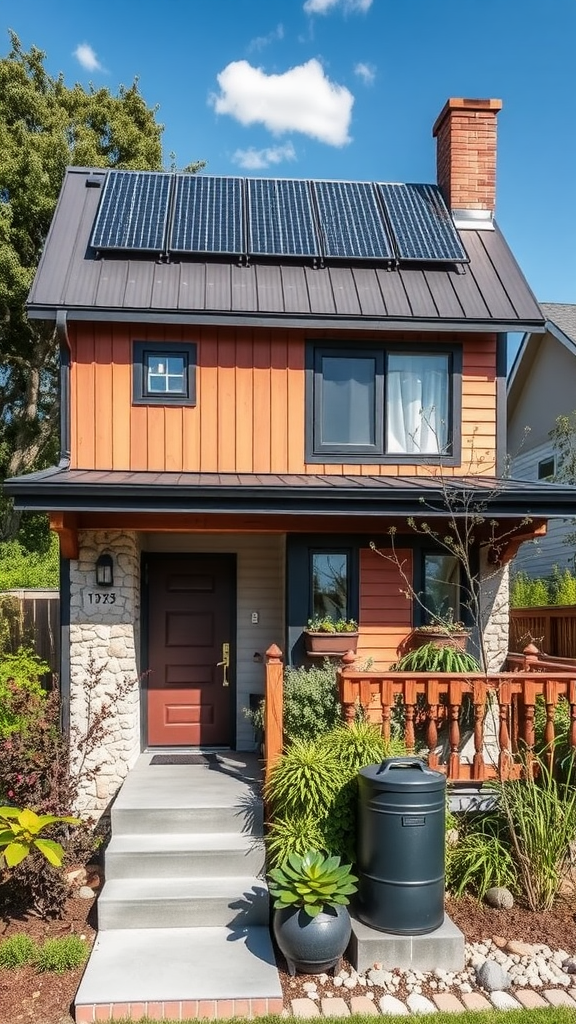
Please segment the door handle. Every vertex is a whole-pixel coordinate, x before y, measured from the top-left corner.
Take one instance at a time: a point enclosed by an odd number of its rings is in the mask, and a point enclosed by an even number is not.
[[[230,646],[229,642],[224,642],[222,645],[222,660],[217,663],[217,667],[223,666],[223,675],[222,686],[229,687],[229,681],[227,673],[230,663]]]

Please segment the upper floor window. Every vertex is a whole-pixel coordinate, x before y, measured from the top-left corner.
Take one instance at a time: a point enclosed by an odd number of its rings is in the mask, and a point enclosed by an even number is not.
[[[307,461],[354,462],[370,461],[409,462],[453,457],[455,420],[454,399],[459,390],[454,384],[457,349],[440,348],[434,351],[411,348],[355,348],[311,346],[308,355],[307,392]]]
[[[149,404],[194,405],[196,401],[195,374],[196,370],[196,345],[192,343],[163,343],[159,344],[135,341],[133,348],[133,404]]]

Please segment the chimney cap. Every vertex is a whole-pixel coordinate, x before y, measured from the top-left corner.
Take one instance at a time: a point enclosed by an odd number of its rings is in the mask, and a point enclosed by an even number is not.
[[[432,131],[433,136],[436,136],[444,119],[448,116],[449,112],[458,110],[463,111],[488,111],[492,111],[495,115],[502,109],[503,100],[495,98],[490,99],[460,98],[454,97],[448,99],[434,124]]]

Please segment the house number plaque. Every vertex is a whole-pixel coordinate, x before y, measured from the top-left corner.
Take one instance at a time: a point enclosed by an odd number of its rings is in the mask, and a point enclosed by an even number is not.
[[[98,605],[111,605],[116,604],[117,596],[115,591],[111,590],[112,591],[96,591],[84,592],[84,608],[92,608]]]

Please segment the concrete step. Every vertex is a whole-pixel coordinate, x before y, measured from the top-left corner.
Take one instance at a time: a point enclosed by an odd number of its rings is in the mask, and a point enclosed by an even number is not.
[[[105,852],[105,871],[107,879],[148,878],[209,878],[243,876],[258,876],[264,873],[264,845],[262,839],[244,834],[219,832],[207,834],[155,834],[113,835]]]
[[[140,1013],[158,1017],[158,1004],[166,1004],[161,1007],[164,1016],[188,1018],[206,1015],[206,1004],[198,1005],[199,1000],[253,1000],[252,1004],[231,1006],[221,1016],[250,1015],[251,1005],[255,1013],[279,1013],[282,1007],[282,993],[268,927],[242,927],[238,929],[218,928],[112,930],[99,932],[75,1000],[77,1020],[100,1020],[110,1016],[110,1008],[114,1008],[114,1017],[136,1015],[127,1004],[137,1004]],[[270,1004],[260,1009],[259,1000],[270,1000]],[[174,1003],[188,1004],[175,1008]]]
[[[267,926],[269,918],[269,901],[267,887],[256,877],[232,877],[225,878],[185,878],[181,879],[159,878],[112,879],[106,882],[98,900],[98,926],[101,931],[117,929],[214,927]]]
[[[228,832],[262,834],[263,811],[258,782],[240,777],[221,766],[218,771],[192,766],[162,766],[134,770],[128,775],[112,807],[111,814],[111,827],[114,835],[151,833]]]

